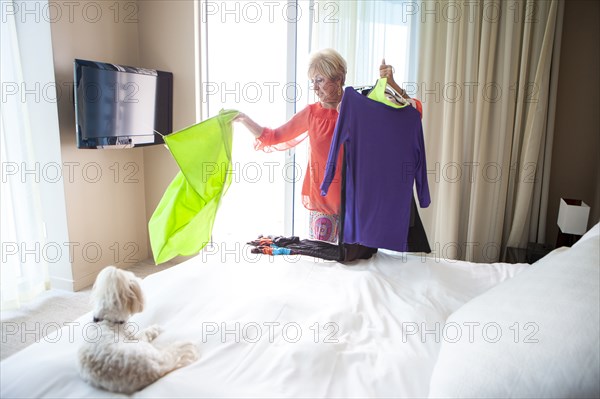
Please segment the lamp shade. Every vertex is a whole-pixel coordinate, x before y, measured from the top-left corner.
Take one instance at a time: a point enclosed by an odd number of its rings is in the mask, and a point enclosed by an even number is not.
[[[577,235],[582,235],[586,232],[590,208],[587,204],[580,200],[572,199],[567,199],[561,198],[560,203],[558,219],[557,223],[562,233]]]

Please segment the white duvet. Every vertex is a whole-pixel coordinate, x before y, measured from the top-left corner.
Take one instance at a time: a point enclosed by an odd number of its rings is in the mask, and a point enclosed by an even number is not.
[[[442,342],[455,339],[457,334],[482,334],[476,327],[463,325],[446,328],[444,324],[449,315],[470,300],[527,268],[524,264],[478,264],[380,252],[371,259],[349,265],[320,261],[307,257],[272,257],[255,255],[245,252],[202,254],[175,267],[149,276],[142,282],[147,301],[145,310],[131,319],[132,328],[143,328],[151,324],[160,324],[166,331],[155,340],[155,345],[164,345],[175,340],[192,340],[198,344],[200,359],[191,365],[173,372],[135,395],[139,397],[427,397],[431,377]],[[115,394],[91,388],[78,377],[76,365],[76,351],[83,339],[93,339],[97,331],[89,313],[63,329],[1,362],[1,397],[107,397]]]

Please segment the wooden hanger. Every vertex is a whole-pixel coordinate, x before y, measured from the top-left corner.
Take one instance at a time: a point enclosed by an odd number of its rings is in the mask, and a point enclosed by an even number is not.
[[[390,100],[404,106],[409,105],[409,102],[392,87],[388,84],[386,84],[386,87],[385,92],[391,96]]]

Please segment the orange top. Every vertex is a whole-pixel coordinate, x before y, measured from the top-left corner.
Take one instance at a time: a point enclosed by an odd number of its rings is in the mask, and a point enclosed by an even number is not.
[[[256,139],[255,149],[270,152],[276,150],[284,150],[294,147],[307,137],[309,138],[309,157],[302,189],[302,198],[303,204],[307,209],[329,214],[338,214],[341,200],[341,168],[337,168],[334,178],[327,195],[322,197],[320,188],[324,175],[332,138],[338,115],[337,110],[324,108],[319,103],[309,105],[295,115],[286,123],[280,127],[275,129],[264,128],[260,137]],[[341,151],[337,159],[341,166]]]

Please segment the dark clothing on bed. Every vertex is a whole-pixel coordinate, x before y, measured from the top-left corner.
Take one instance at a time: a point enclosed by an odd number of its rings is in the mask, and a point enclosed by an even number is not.
[[[277,251],[273,251],[273,249],[284,248],[291,250],[291,255],[304,255],[314,257],[321,259],[343,262],[348,262],[360,259],[369,259],[373,254],[377,252],[377,248],[368,248],[360,245],[348,244],[341,246],[323,241],[311,240],[306,239],[302,240],[295,236],[289,237],[278,236],[276,237],[261,237],[248,243],[257,248],[250,250],[254,253],[260,253],[274,255],[278,255]]]

